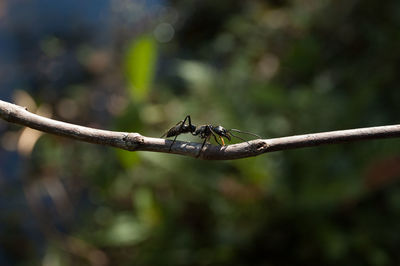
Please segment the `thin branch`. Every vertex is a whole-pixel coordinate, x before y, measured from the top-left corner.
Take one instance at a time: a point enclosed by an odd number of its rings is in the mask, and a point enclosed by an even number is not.
[[[87,142],[111,146],[131,151],[147,151],[168,153],[172,141],[165,139],[146,137],[136,133],[109,131],[91,128],[58,121],[40,116],[27,111],[26,108],[6,102],[0,100],[0,117],[9,122],[18,124],[49,133]],[[199,158],[209,160],[226,160],[237,159],[255,156],[265,153],[276,151],[344,142],[349,142],[362,140],[400,137],[400,125],[374,127],[335,131],[320,133],[301,135],[269,139],[259,139],[226,146],[205,145],[203,150]],[[202,144],[198,143],[176,141],[172,148],[170,153],[196,157]]]

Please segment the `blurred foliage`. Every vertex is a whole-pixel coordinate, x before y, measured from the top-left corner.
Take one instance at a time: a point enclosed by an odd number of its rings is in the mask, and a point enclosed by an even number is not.
[[[148,91],[150,88],[152,79],[154,75],[155,70],[156,48],[156,42],[153,37],[146,36],[136,38],[133,42],[129,47],[127,53],[125,57],[125,66],[124,66],[128,82],[130,86],[129,91],[133,102],[139,102],[145,99],[143,98],[148,95]]]
[[[78,2],[61,1],[49,6],[47,1],[36,1],[44,10],[37,10],[31,5],[17,8],[8,0],[2,8],[2,31],[11,44],[15,61],[2,50],[4,78],[1,85],[9,91],[1,95],[25,106],[49,104],[54,119],[100,128],[135,132],[156,137],[190,113],[195,125],[210,123],[244,130],[271,137],[398,123],[400,95],[398,73],[400,58],[400,1],[273,0],[233,1],[101,1],[89,4],[90,12],[70,12],[75,8],[83,10]],[[30,154],[22,153],[18,144],[22,132],[17,126],[1,124],[1,164],[0,265],[379,265],[396,265],[400,263],[398,252],[400,224],[400,160],[398,140],[377,140],[272,153],[253,158],[224,162],[202,161],[174,155],[145,152],[131,153],[46,135],[26,139],[34,147]],[[200,141],[194,136],[179,136],[181,140]]]

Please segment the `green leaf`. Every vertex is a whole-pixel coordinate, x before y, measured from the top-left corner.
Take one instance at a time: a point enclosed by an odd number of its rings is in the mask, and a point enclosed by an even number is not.
[[[149,36],[142,36],[132,41],[127,50],[125,58],[124,66],[124,70],[128,84],[131,98],[134,102],[140,102],[146,99],[148,95],[154,75],[155,71],[155,67],[157,58],[157,49],[156,42],[153,37]]]

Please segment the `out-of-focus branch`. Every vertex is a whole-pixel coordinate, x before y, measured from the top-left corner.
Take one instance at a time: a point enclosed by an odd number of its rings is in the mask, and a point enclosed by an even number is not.
[[[27,111],[26,108],[6,102],[0,100],[0,114],[1,118],[9,122],[18,124],[32,128],[41,131],[74,139],[92,143],[111,146],[131,151],[147,151],[168,153],[171,141],[165,139],[146,137],[136,133],[110,131],[91,128],[58,121],[40,116]],[[237,159],[255,156],[268,152],[307,147],[344,142],[350,142],[360,140],[400,137],[400,125],[374,127],[344,130],[269,139],[259,139],[226,146],[205,145],[203,150],[199,158],[209,160],[228,160]],[[195,157],[197,156],[201,147],[201,143],[197,143],[176,141],[170,152],[171,153]]]

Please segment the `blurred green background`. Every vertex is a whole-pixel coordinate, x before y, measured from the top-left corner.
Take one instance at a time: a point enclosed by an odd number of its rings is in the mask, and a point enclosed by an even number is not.
[[[28,107],[30,111],[59,120],[102,129],[136,132],[157,138],[189,113],[195,125],[208,123],[253,132],[267,138],[351,128],[396,124],[400,113],[400,1],[344,0],[289,0],[213,1],[155,0],[151,1],[113,0],[86,1],[70,0],[2,0],[0,4],[0,98]],[[176,155],[145,152],[128,152],[38,133],[0,120],[0,265],[322,265],[400,265],[400,167],[399,140],[377,140],[271,153],[252,158],[233,161],[203,161]],[[200,142],[196,137],[180,135],[179,139]]]

